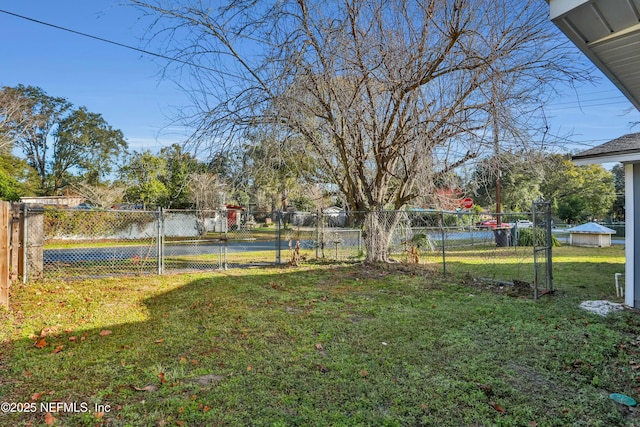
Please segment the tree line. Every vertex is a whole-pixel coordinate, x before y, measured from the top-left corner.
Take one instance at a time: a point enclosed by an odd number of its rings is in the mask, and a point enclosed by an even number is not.
[[[123,132],[111,127],[100,114],[91,112],[84,107],[76,107],[64,97],[51,96],[39,87],[21,85],[0,88],[0,199],[16,201],[23,196],[55,196],[65,194],[80,195],[96,207],[107,208],[120,203],[134,204],[146,208],[182,208],[215,209],[225,203],[252,206],[264,210],[275,210],[293,204],[302,209],[312,209],[325,203],[325,195],[309,179],[312,163],[303,164],[303,153],[291,153],[291,159],[276,155],[274,144],[270,144],[266,137],[255,134],[247,136],[240,150],[218,154],[203,160],[188,152],[179,144],[174,144],[155,153],[148,150],[130,152]]]
[[[163,148],[156,154],[148,150],[129,152],[123,133],[111,127],[100,114],[88,112],[85,107],[75,108],[66,98],[49,96],[41,88],[25,86],[1,88],[0,97],[2,152],[0,159],[0,196],[7,201],[30,195],[59,195],[66,192],[80,195],[97,207],[107,208],[119,203],[128,203],[147,207],[215,209],[225,203],[249,206],[256,210],[270,211],[291,206],[300,211],[309,211],[332,205],[348,205],[339,192],[324,184],[311,156],[301,149],[299,140],[283,144],[269,135],[256,132],[246,135],[244,143],[235,149],[202,161],[178,144]],[[570,161],[570,155],[531,151],[507,152],[477,162],[468,174],[451,171],[440,186],[455,191],[458,197],[471,196],[478,205],[490,211],[496,208],[496,174],[500,172],[501,194],[501,211],[528,212],[532,202],[541,198],[553,202],[555,215],[559,220],[574,223],[587,219],[624,218],[624,175],[621,165],[609,171],[598,165],[577,166]],[[451,202],[443,204],[433,198],[430,204],[419,207],[452,208]],[[284,156],[282,150],[291,151]]]

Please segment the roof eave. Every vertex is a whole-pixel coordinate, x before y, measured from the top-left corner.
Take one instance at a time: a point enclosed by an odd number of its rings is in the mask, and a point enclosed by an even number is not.
[[[615,153],[597,154],[580,156],[580,155],[572,157],[572,161],[577,165],[584,165],[606,163],[640,163],[640,153],[636,152],[619,152]]]

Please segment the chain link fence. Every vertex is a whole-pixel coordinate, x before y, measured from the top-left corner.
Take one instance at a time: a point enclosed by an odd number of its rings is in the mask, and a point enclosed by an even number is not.
[[[187,210],[168,210],[148,211],[60,209],[28,207],[26,211],[25,239],[27,252],[26,278],[51,277],[61,278],[110,276],[125,274],[158,274],[189,271],[201,271],[258,265],[293,264],[314,260],[347,262],[364,260],[368,252],[385,250],[381,258],[397,262],[425,264],[442,273],[468,273],[474,277],[497,282],[534,281],[533,218],[529,213],[480,214],[467,212],[451,212],[424,210],[386,211],[367,213],[328,209],[323,212],[249,212],[241,208],[205,211]]]
[[[122,274],[138,274],[159,273],[161,266],[159,262],[161,232],[158,212],[142,211],[59,209],[27,208],[25,232],[28,251],[36,258],[28,268],[28,277],[67,277],[108,276]],[[37,260],[38,247],[42,248],[41,263]]]

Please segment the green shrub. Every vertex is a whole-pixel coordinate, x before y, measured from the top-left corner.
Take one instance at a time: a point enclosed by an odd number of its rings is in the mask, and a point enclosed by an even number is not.
[[[534,241],[536,246],[543,246],[546,240],[546,230],[542,229],[523,228],[523,229],[518,230],[518,235],[517,242],[518,246],[534,246]],[[551,237],[551,242],[554,247],[560,246],[560,244],[556,237],[553,234]]]

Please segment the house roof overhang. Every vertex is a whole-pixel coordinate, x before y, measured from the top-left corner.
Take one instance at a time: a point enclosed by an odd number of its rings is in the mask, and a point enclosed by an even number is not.
[[[583,165],[597,163],[607,163],[611,162],[632,163],[640,162],[640,133],[628,134],[603,144],[577,154],[571,158],[577,165]]]
[[[605,74],[633,104],[636,108],[640,109],[640,44],[640,0],[548,0],[550,7],[550,18],[559,29]]]

